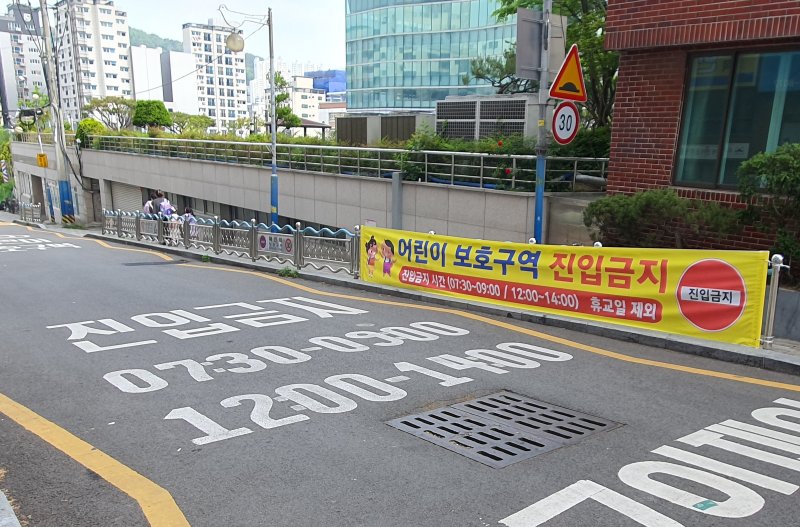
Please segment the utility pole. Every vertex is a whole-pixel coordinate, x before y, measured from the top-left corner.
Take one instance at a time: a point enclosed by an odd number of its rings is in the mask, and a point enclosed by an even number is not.
[[[45,72],[52,116],[53,136],[53,142],[55,150],[55,160],[58,183],[59,208],[62,222],[74,222],[76,209],[67,166],[68,162],[66,158],[66,143],[62,119],[59,80],[57,76],[56,61],[53,50],[53,44],[47,4],[47,0],[40,0],[41,15],[42,19],[44,41],[42,63],[46,65]]]
[[[60,116],[60,92],[56,75],[55,61],[52,46],[52,37],[47,4],[47,0],[40,0],[40,5],[44,40],[42,62],[46,66],[45,73],[51,109],[51,120],[53,128],[53,140],[56,153],[56,168],[59,179],[67,179],[65,170],[66,166],[62,157],[62,149],[61,147],[64,143],[63,128]]]
[[[536,172],[534,237],[538,243],[543,243],[543,222],[546,158],[549,140],[546,122],[547,118],[547,104],[549,96],[549,71],[550,18],[552,11],[552,0],[543,0],[543,20],[540,69],[538,94],[539,98],[539,105],[538,138],[536,148]]]

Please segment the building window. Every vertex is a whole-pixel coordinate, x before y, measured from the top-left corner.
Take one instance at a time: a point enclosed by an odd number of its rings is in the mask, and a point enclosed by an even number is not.
[[[675,173],[676,184],[710,187],[736,187],[738,183],[737,171],[741,163],[760,152],[774,152],[781,144],[800,141],[800,52],[718,54],[710,56],[698,56],[691,59],[690,75],[687,87]]]

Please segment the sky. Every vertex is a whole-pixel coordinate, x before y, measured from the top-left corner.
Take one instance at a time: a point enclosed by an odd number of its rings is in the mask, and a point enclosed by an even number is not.
[[[273,41],[275,59],[281,58],[290,63],[294,61],[317,63],[329,68],[345,69],[345,0],[273,0],[260,2],[245,0],[113,0],[116,7],[127,12],[129,26],[164,37],[182,41],[182,25],[189,22],[207,24],[209,18],[221,18],[218,9],[222,3],[232,10],[264,16],[270,6],[273,11],[274,33]],[[241,27],[246,37],[255,31],[245,42],[245,51],[268,59],[268,32],[266,27],[259,28],[258,24],[247,22]],[[225,11],[226,17],[231,24],[239,24],[243,16]]]

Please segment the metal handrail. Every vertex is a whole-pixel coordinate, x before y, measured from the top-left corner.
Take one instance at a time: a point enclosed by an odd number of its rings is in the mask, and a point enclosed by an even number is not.
[[[405,179],[429,183],[501,190],[534,191],[536,176],[536,155],[465,152],[295,144],[278,144],[275,157],[278,167],[311,172],[352,176],[388,178],[395,172],[402,172]],[[159,157],[176,158],[263,167],[272,164],[271,143],[201,139],[160,138],[122,136],[92,136],[83,147],[90,149]],[[608,171],[608,158],[549,157],[545,177],[547,191],[574,191],[581,178],[603,187]],[[14,139],[26,142],[37,142],[36,134],[16,134]]]
[[[212,220],[196,219],[194,223],[189,223],[181,216],[167,217],[139,212],[115,211],[104,209],[102,233],[122,238],[159,243],[172,246],[199,249],[205,251],[250,259],[254,261],[261,260],[293,265],[297,270],[310,266],[318,270],[326,269],[335,273],[342,271],[358,278],[358,250],[360,235],[357,227],[353,233],[342,228],[336,231],[328,229],[301,228],[299,223],[294,227],[288,226],[267,225],[263,223],[228,221],[216,217]]]

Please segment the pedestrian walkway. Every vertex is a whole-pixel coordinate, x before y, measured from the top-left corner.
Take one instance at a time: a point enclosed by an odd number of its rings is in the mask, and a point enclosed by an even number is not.
[[[4,493],[0,490],[0,527],[20,527],[20,524],[9,502]]]
[[[353,278],[348,275],[335,274],[326,270],[319,271],[306,268],[297,272],[301,278],[401,297],[408,299],[449,306],[549,326],[557,327],[610,338],[708,357],[729,362],[749,365],[771,370],[800,375],[800,342],[783,339],[776,339],[771,350],[766,350],[704,340],[658,332],[577,319],[525,310],[518,310],[439,296],[420,292],[370,284]],[[223,254],[214,254],[200,249],[166,246],[152,242],[121,239],[115,236],[103,235],[101,226],[84,229],[69,229],[59,225],[43,224],[35,226],[47,231],[74,237],[90,237],[132,246],[145,247],[181,257],[270,272],[277,272],[292,265],[251,260]],[[19,216],[0,211],[0,221],[20,223]]]

